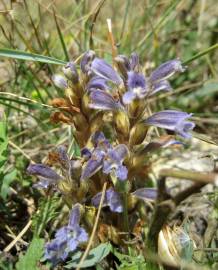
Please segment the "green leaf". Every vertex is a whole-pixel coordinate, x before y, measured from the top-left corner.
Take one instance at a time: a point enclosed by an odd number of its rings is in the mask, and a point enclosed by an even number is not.
[[[0,170],[1,172],[3,170],[3,166],[7,159],[7,152],[8,142],[7,129],[7,125],[6,120],[4,115],[0,121]]]
[[[34,234],[35,235],[39,237],[42,232],[48,223],[52,220],[58,215],[58,211],[57,210],[60,205],[60,200],[58,196],[54,195],[55,196],[51,197],[42,198],[39,203],[39,207],[38,210],[34,215],[32,219],[32,226]]]
[[[189,59],[186,60],[182,63],[185,65],[205,55],[216,49],[218,49],[218,43],[215,44],[208,48],[198,53]]]
[[[16,270],[41,270],[39,269],[41,268],[37,267],[37,264],[42,256],[43,256],[44,250],[44,239],[37,238],[33,238],[33,239],[25,255],[24,256],[20,256],[19,260],[16,265]]]
[[[81,268],[85,268],[94,266],[106,257],[110,252],[112,248],[111,244],[109,243],[103,243],[98,246],[90,251],[87,257],[81,266]],[[83,252],[79,251],[75,253],[74,253],[72,257],[72,260],[65,266],[67,269],[71,269],[74,267],[76,268],[78,265],[83,254]]]
[[[61,60],[46,56],[36,54],[32,53],[28,53],[23,51],[8,49],[0,49],[0,56],[5,57],[6,57],[23,60],[30,61],[35,61],[44,63],[51,64],[65,65],[66,63],[66,62]]]
[[[5,199],[6,201],[7,196],[8,196],[10,184],[14,181],[17,174],[17,170],[15,169],[3,176],[2,184],[1,185],[0,195],[4,201]]]
[[[6,258],[2,257],[4,258],[0,258],[0,269],[3,270],[13,270],[14,269],[13,264],[8,258]]]

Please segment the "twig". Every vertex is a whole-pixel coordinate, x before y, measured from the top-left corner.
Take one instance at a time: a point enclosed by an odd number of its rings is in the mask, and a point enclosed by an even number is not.
[[[112,53],[113,63],[114,61],[114,60],[117,54],[117,50],[114,39],[112,29],[112,23],[110,18],[108,18],[107,21],[109,36],[110,41],[111,43],[112,49]]]
[[[181,179],[185,179],[193,181],[200,183],[216,183],[214,182],[218,180],[218,174],[212,173],[211,172],[205,173],[191,171],[185,170],[168,169],[164,169],[159,172],[160,177],[161,176],[166,177],[173,177]]]
[[[30,227],[32,223],[32,220],[30,220],[22,230],[12,242],[2,251],[7,252],[9,252],[18,241],[20,240]]]
[[[174,201],[176,205],[178,205],[184,200],[191,195],[195,193],[198,193],[201,188],[205,185],[207,184],[204,183],[196,183],[182,191],[176,195],[173,199],[173,201]]]
[[[6,95],[14,97],[17,99],[18,99],[29,102],[45,107],[53,109],[55,108],[53,106],[38,102],[38,101],[32,99],[17,95],[13,93],[7,92],[0,92],[0,95]]]
[[[166,190],[166,181],[165,177],[162,177],[158,182],[158,196],[157,198],[155,210],[152,219],[148,232],[147,237],[147,247],[149,252],[157,252],[158,235],[170,213],[175,209],[175,204],[172,200],[168,199],[170,198]]]
[[[9,139],[9,145],[10,145],[14,148],[16,149],[24,156],[33,163],[35,163],[31,158],[30,156],[25,153],[22,149],[11,141]]]
[[[94,48],[94,44],[93,37],[94,28],[96,21],[101,9],[104,4],[106,0],[100,0],[98,4],[97,5],[96,9],[92,15],[93,18],[92,19],[90,29],[90,37],[89,41],[90,49],[93,49]]]
[[[88,254],[92,244],[93,240],[93,238],[94,238],[98,223],[100,215],[101,210],[103,203],[105,195],[105,194],[107,183],[106,181],[103,186],[101,198],[98,210],[96,217],[96,218],[93,228],[88,244],[84,253],[79,263],[77,268],[75,269],[78,270],[81,268],[81,267]]]

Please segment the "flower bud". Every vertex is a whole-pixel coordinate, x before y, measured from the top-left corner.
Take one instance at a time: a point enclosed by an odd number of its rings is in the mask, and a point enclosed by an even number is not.
[[[65,78],[61,75],[57,74],[56,74],[52,76],[52,80],[55,86],[59,88],[64,90],[65,89],[67,88],[67,82]]]
[[[66,98],[67,96],[72,104],[73,105],[79,108],[80,106],[80,101],[78,97],[72,89],[68,87],[68,88],[65,89],[65,92]]]
[[[120,72],[123,76],[126,80],[128,76],[127,73],[130,69],[130,63],[127,57],[123,55],[119,55],[114,59]]]
[[[103,224],[102,223],[99,225],[98,236],[101,242],[103,242],[112,241],[114,244],[119,245],[121,241],[120,237],[120,233],[119,235],[117,228],[111,225]]]
[[[75,190],[76,192],[76,188],[73,184],[73,181],[69,182],[71,181],[59,181],[57,185],[59,190],[61,190],[59,191],[67,197],[65,198],[68,198],[67,202],[68,200],[68,202],[71,201],[72,203],[72,198],[73,200],[72,195]]]
[[[98,113],[91,119],[90,124],[90,133],[93,134],[100,129],[102,128],[100,127],[104,124],[102,120],[103,114],[103,112],[100,112]]]
[[[71,160],[70,165],[71,174],[71,178],[78,180],[79,180],[81,173],[82,167],[81,160]]]
[[[130,136],[129,141],[130,146],[135,146],[133,145],[141,144],[145,138],[146,135],[148,130],[148,127],[145,126],[144,123],[139,123],[135,124],[132,128],[130,132]]]
[[[122,134],[125,138],[128,137],[130,125],[128,116],[127,115],[124,111],[119,111],[115,113],[115,127],[118,133]]]
[[[72,81],[71,82],[74,84],[77,84],[79,80],[78,73],[76,67],[76,66],[72,60],[71,62],[69,62],[62,68],[63,72],[68,79]]]
[[[86,205],[85,209],[84,220],[86,224],[90,230],[93,228],[93,225],[95,221],[96,217],[96,208],[94,207],[87,207]]]
[[[89,189],[89,181],[81,181],[80,184],[80,186],[78,190],[77,195],[78,201],[83,201],[83,200],[85,197]]]
[[[95,52],[91,50],[90,50],[86,52],[83,56],[81,60],[80,66],[83,73],[89,75],[88,73],[90,72],[90,66],[92,61],[95,57]]]
[[[145,108],[145,100],[140,99],[136,99],[132,101],[128,106],[128,111],[131,118],[136,118],[140,116],[143,112]]]
[[[87,92],[83,95],[82,102],[82,110],[86,116],[90,116],[92,114],[92,110],[91,110],[89,105],[90,103],[90,98],[88,93]]]
[[[84,128],[85,130],[88,126],[88,124],[86,119],[81,113],[77,113],[73,118],[74,124],[77,130],[80,131],[84,131]]]

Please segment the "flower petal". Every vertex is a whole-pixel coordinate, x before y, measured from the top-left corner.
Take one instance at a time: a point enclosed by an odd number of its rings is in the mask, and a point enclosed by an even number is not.
[[[183,72],[185,69],[182,65],[181,61],[179,59],[175,59],[166,62],[162,64],[156,69],[151,73],[150,77],[150,81],[153,82],[161,80],[165,80],[170,77],[177,72]]]
[[[115,84],[119,85],[123,82],[121,78],[118,73],[114,70],[112,66],[108,64],[105,60],[99,58],[95,58],[93,61],[91,66],[92,70],[95,74],[108,80],[115,83]]]
[[[176,132],[181,136],[188,139],[192,137],[193,136],[189,133],[195,126],[196,125],[192,122],[188,121],[183,121],[179,123],[178,123],[176,127],[175,128],[175,132]]]
[[[124,160],[128,153],[128,149],[126,145],[124,144],[121,144],[117,145],[117,146],[112,149],[114,150],[109,150],[109,154],[108,152],[110,158],[114,160],[114,161],[121,162]]]
[[[104,78],[99,76],[95,76],[93,77],[92,77],[90,81],[88,83],[86,87],[86,88],[88,91],[92,89],[108,90],[109,88],[109,86],[107,84],[107,80]]]
[[[126,166],[121,165],[117,167],[115,171],[116,176],[119,180],[123,181],[127,179],[128,171]]]
[[[126,91],[122,97],[122,100],[124,104],[130,104],[137,96],[135,92],[131,91],[127,91],[127,93]]]
[[[37,183],[33,184],[34,189],[35,188],[39,188],[46,189],[50,186],[53,186],[57,183],[52,180],[47,178],[39,177],[38,176],[39,180]]]
[[[87,242],[88,240],[88,236],[87,232],[82,228],[80,226],[77,232],[77,240],[81,243]]]
[[[91,151],[87,148],[86,147],[82,149],[81,152],[81,156],[87,160],[91,158]]]
[[[138,189],[134,192],[131,194],[134,195],[136,197],[140,199],[147,200],[145,199],[154,200],[157,198],[157,189],[153,188],[141,188],[139,189]]]
[[[79,79],[78,74],[75,63],[72,61],[70,62],[68,62],[62,69],[66,77],[74,83],[76,83],[74,84],[78,83]]]
[[[181,121],[185,120],[185,119],[190,117],[192,115],[185,112],[178,111],[172,110],[166,110],[162,111],[155,113],[146,119],[146,124],[148,124],[153,125],[158,127],[167,129],[172,130],[174,130],[177,124]]]
[[[127,72],[130,71],[131,68],[130,65],[129,59],[124,55],[118,55],[118,56],[114,58],[116,59],[114,59],[120,72],[123,76],[126,80],[127,78]]]
[[[163,81],[154,82],[152,86],[151,93],[150,91],[150,96],[155,94],[161,91],[168,91],[172,90],[172,88],[170,84],[167,80],[161,80]]]
[[[101,90],[93,90],[95,91],[91,91],[90,98],[91,98],[91,102],[89,105],[90,108],[104,110],[110,110],[114,111],[122,109],[122,106],[119,101],[117,101],[113,98],[111,94],[108,93]]]
[[[139,57],[137,53],[133,52],[130,57],[130,67],[132,71],[133,69],[133,71],[137,69],[138,69],[139,65]]]
[[[145,122],[147,124],[152,125],[174,131],[184,138],[189,138],[192,136],[191,135],[187,133],[192,130],[194,128],[195,124],[191,122],[184,120],[192,116],[192,114],[189,114],[185,112],[176,111],[172,110],[166,110],[154,114],[146,119]]]
[[[80,220],[80,212],[81,208],[79,207],[81,207],[79,203],[78,203],[74,205],[71,211],[69,219],[68,227],[70,227],[72,229],[76,228],[79,224]]]
[[[81,178],[79,179],[83,180],[87,179],[94,175],[96,172],[100,170],[103,164],[103,159],[105,155],[104,151],[100,149],[95,149],[95,150],[92,155],[92,156],[87,162],[85,166],[82,171]]]
[[[27,169],[27,173],[31,175],[34,175],[49,179],[56,181],[62,178],[61,177],[60,175],[59,175],[52,169],[50,167],[43,164],[30,164]]]
[[[137,72],[130,71],[129,73],[128,71],[128,80],[127,82],[128,90],[130,90],[134,91],[134,89],[141,89],[141,91],[146,91],[146,81],[144,75]]]
[[[123,210],[122,202],[120,197],[119,193],[114,190],[113,188],[108,188],[110,189],[106,190],[103,206],[109,206],[111,211],[121,213]],[[98,207],[99,206],[102,194],[102,192],[98,192],[92,199],[92,204],[96,207]]]
[[[117,192],[112,188],[111,188],[106,191],[107,203],[110,208],[111,211],[114,212],[120,213],[123,212],[123,207],[121,199],[120,194]]]
[[[56,74],[52,76],[52,80],[55,86],[61,89],[66,89],[67,87],[67,82],[65,78],[61,75],[57,74]]]
[[[95,52],[91,50],[90,50],[86,52],[83,56],[80,63],[80,67],[83,73],[88,74],[88,76],[91,70],[91,63],[95,56]]]

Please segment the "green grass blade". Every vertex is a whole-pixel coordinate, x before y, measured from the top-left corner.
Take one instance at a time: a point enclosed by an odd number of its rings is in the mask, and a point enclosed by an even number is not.
[[[170,14],[174,11],[175,11],[176,6],[180,3],[180,0],[172,0],[172,1],[160,19],[154,26],[152,30],[147,33],[144,37],[136,46],[133,50],[134,51],[139,50],[137,51],[142,52],[146,43],[144,42],[151,36],[152,36],[154,30],[158,30],[165,25],[169,18]]]
[[[6,57],[23,60],[28,61],[35,61],[50,64],[65,65],[66,63],[66,62],[55,58],[41,55],[32,53],[29,53],[22,51],[10,49],[0,49],[0,57]]]
[[[183,64],[187,64],[205,55],[218,48],[218,43],[215,44],[208,48],[198,53],[189,59],[184,61]]]
[[[69,57],[65,42],[60,28],[58,23],[56,15],[54,10],[53,9],[53,14],[57,30],[60,41],[63,49],[66,61],[69,61]]]

